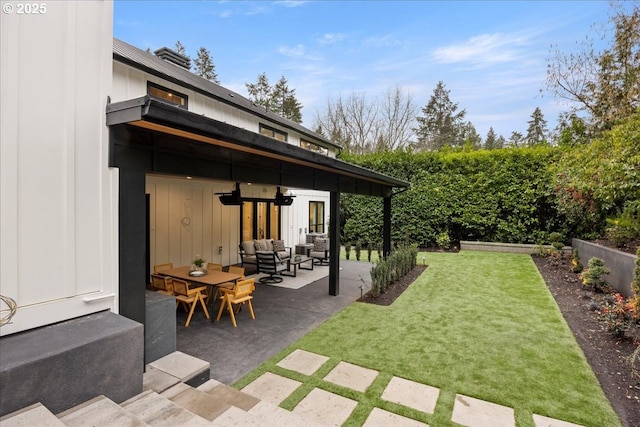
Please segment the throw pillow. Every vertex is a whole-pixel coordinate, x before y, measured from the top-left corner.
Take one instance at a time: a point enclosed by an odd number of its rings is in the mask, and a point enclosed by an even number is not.
[[[252,241],[246,241],[242,242],[242,247],[246,255],[255,255],[255,249],[254,242]]]
[[[273,250],[276,251],[285,251],[285,245],[284,240],[274,240],[273,243]]]
[[[313,251],[325,251],[325,239],[321,238],[315,238],[314,241],[314,246]]]
[[[258,251],[267,251],[267,245],[265,240],[255,240],[254,242],[255,250]]]

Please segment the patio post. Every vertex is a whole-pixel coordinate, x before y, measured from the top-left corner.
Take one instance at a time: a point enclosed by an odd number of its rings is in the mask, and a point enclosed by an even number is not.
[[[339,226],[340,222],[339,213],[339,193],[336,191],[330,191],[330,209],[329,230],[330,246],[329,250],[331,255],[329,261],[329,294],[336,297],[339,293],[339,265],[340,251]]]
[[[383,257],[387,258],[391,252],[391,194],[384,196],[383,201]]]

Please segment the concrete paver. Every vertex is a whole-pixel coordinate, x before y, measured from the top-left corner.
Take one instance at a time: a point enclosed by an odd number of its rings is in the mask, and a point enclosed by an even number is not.
[[[555,419],[535,414],[533,414],[534,423],[536,427],[584,427],[579,425],[568,422]]]
[[[453,412],[452,421],[468,427],[493,427],[497,426],[506,427],[515,427],[515,419],[514,410],[508,407],[458,394],[455,399]]]
[[[370,414],[364,423],[362,427],[377,427],[381,426],[390,427],[429,427],[428,424],[423,423],[400,415],[377,408],[373,408]]]
[[[149,363],[149,366],[158,369],[176,377],[183,381],[194,377],[199,373],[201,373],[209,369],[210,363],[179,351],[177,351],[168,355]]]
[[[409,407],[427,413],[433,413],[436,405],[439,394],[439,389],[434,387],[397,377],[393,377],[385,389],[381,397],[382,399]]]
[[[267,402],[278,405],[298,388],[301,384],[300,382],[287,378],[268,372],[267,372],[243,388],[242,391]]]
[[[297,349],[291,353],[279,362],[277,364],[278,366],[306,375],[311,375],[319,369],[329,358],[325,356],[299,349]]]
[[[335,368],[324,377],[324,380],[332,383],[358,391],[363,392],[371,385],[379,373],[374,370],[362,367],[345,362],[340,362]]]
[[[321,424],[327,426],[341,426],[348,418],[359,402],[320,389],[314,388],[294,409],[292,412],[300,416],[312,424]]]

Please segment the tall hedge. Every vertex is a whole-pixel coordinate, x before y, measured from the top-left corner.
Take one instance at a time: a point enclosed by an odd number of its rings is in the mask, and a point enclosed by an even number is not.
[[[386,152],[362,156],[351,156],[347,160],[411,183],[410,189],[392,197],[392,239],[398,243],[407,241],[424,247],[435,246],[437,236],[445,231],[453,241],[473,240],[541,243],[549,232],[558,231],[566,236],[573,232],[565,227],[566,219],[558,214],[553,189],[553,176],[546,171],[558,156],[558,149],[547,147],[505,149],[501,150],[445,153],[440,152],[414,153],[407,151]],[[378,198],[350,195],[341,195],[343,219],[342,230],[344,240],[377,241],[382,234],[382,201]]]

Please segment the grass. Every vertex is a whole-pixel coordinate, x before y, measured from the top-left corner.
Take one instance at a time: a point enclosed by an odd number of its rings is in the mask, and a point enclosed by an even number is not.
[[[377,406],[437,426],[455,426],[450,420],[456,393],[463,394],[514,408],[517,427],[533,427],[533,413],[588,426],[620,426],[619,420],[603,393],[596,378],[530,257],[525,255],[467,251],[456,253],[425,253],[429,267],[395,303],[387,308],[355,302],[238,382],[240,388],[267,371],[289,377],[305,384],[281,405],[290,410],[315,386],[355,399],[361,402],[346,423],[361,426],[373,407]],[[413,410],[381,400],[379,396],[393,375],[440,388],[440,397],[434,414],[425,415]],[[321,380],[340,360],[378,370],[380,376],[365,393],[358,393]],[[309,377],[282,369],[274,364],[297,348],[329,356],[330,360],[320,371]]]

